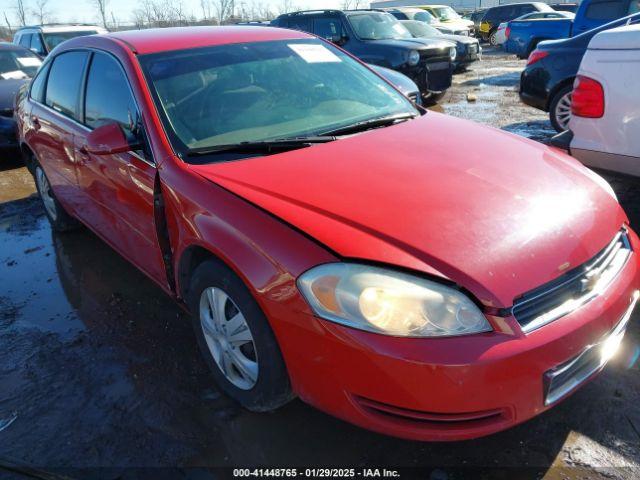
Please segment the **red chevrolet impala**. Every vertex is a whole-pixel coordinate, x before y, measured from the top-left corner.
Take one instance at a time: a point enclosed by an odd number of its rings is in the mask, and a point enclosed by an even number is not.
[[[54,50],[20,99],[17,113],[21,145],[53,229],[67,230],[82,222],[192,312],[197,341],[219,387],[251,411],[272,410],[297,396],[320,409],[361,426],[388,434],[420,440],[456,440],[486,435],[520,423],[555,405],[600,372],[622,339],[640,288],[637,251],[640,244],[608,183],[569,157],[535,142],[444,115],[420,110],[368,67],[329,43],[298,31],[254,27],[204,28],[124,32],[69,40]]]

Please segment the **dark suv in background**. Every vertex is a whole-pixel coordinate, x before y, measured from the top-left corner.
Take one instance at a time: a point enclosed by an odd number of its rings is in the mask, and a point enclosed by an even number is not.
[[[529,3],[521,3],[509,4],[488,8],[483,17],[480,26],[480,35],[484,41],[488,41],[492,45],[496,45],[495,34],[500,23],[509,21],[526,14],[538,11],[542,12],[547,11],[554,11],[549,5],[539,2],[531,2]]]
[[[418,86],[423,97],[433,100],[438,98],[451,86],[456,50],[454,43],[439,39],[416,39],[392,14],[375,10],[323,10],[319,11],[305,11],[283,14],[270,23],[274,26],[299,30],[315,34],[339,46],[364,62],[396,70],[411,78]]]

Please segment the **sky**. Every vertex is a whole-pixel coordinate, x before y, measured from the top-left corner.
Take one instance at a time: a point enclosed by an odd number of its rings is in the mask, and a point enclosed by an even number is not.
[[[48,8],[56,22],[96,22],[97,17],[95,8],[90,0],[48,0]],[[140,0],[108,0],[108,12],[113,11],[118,21],[130,22],[132,12],[140,2]],[[337,8],[342,4],[342,0],[288,0],[294,5],[310,9],[327,8]],[[16,24],[15,9],[15,0],[0,0],[0,11],[6,14],[12,24]],[[200,0],[182,0],[186,11],[191,11],[197,16],[201,16]],[[261,3],[270,6],[275,12],[283,4],[283,0],[254,0],[254,3]],[[34,8],[37,0],[23,0],[27,7]],[[235,4],[240,4],[243,0],[237,0]],[[6,19],[0,18],[4,25]],[[250,2],[252,0],[244,0]]]

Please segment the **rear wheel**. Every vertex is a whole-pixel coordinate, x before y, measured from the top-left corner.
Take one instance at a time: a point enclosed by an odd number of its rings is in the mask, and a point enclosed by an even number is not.
[[[495,30],[491,32],[489,36],[489,42],[491,46],[497,46],[497,31]]]
[[[556,93],[551,102],[549,111],[550,119],[552,125],[556,131],[561,132],[568,130],[571,117],[571,97],[573,88],[571,84],[564,87]]]
[[[38,163],[34,162],[34,177],[38,193],[41,200],[47,217],[53,229],[59,232],[69,231],[78,228],[79,222],[67,213],[57,199],[51,187],[48,179],[42,167]]]
[[[275,337],[264,314],[246,286],[238,276],[219,260],[211,259],[202,263],[194,272],[190,284],[189,305],[192,316],[194,329],[200,349],[217,383],[224,392],[250,411],[270,411],[284,405],[294,397],[291,389],[287,371]]]

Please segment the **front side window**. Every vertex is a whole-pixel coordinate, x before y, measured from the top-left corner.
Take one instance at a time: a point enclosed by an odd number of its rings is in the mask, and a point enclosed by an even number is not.
[[[0,80],[21,79],[26,79],[34,76],[42,62],[39,57],[30,51],[17,48],[15,49],[6,49],[0,50]]]
[[[139,59],[175,149],[180,153],[243,142],[255,142],[323,134],[363,121],[395,114],[418,114],[406,98],[371,71],[337,49],[318,40],[305,40],[275,41],[225,45],[190,50],[143,55]]]
[[[79,98],[81,84],[86,62],[88,57],[88,52],[73,51],[60,54],[55,58],[49,72],[45,101],[46,105],[59,112],[65,115],[80,121],[78,109]]]
[[[137,108],[130,89],[128,81],[120,65],[113,57],[103,53],[95,53],[92,60],[87,78],[85,104],[85,124],[92,129],[109,123],[116,122],[122,127],[126,135],[131,139],[135,137],[134,133],[137,122]]]
[[[287,22],[287,28],[307,32],[311,32],[311,19],[307,17],[303,16],[294,16],[289,18]]]
[[[57,46],[63,42],[70,39],[81,36],[93,35],[98,33],[98,31],[92,30],[85,30],[81,31],[76,31],[54,32],[48,32],[43,34],[44,41],[49,51],[53,50]]]
[[[339,18],[334,18],[326,17],[324,18],[318,18],[314,20],[314,33],[320,37],[331,41],[337,38],[341,38],[343,35],[342,33],[341,22]]]
[[[348,15],[348,19],[357,36],[362,40],[408,39],[412,37],[411,33],[394,17],[390,14],[378,12],[360,12]]]
[[[31,50],[40,55],[45,55],[46,53],[45,49],[40,36],[39,34],[34,34],[31,39],[30,48]]]

